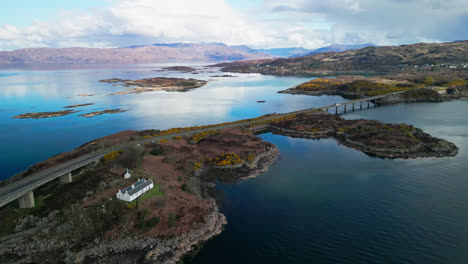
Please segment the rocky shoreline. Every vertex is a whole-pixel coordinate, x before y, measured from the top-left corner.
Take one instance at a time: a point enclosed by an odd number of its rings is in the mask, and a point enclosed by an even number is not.
[[[417,128],[403,124],[386,124],[377,121],[361,120],[345,120],[327,113],[328,114],[321,114],[306,115],[299,117],[299,121],[291,122],[291,120],[284,121],[274,125],[270,125],[268,129],[273,133],[293,137],[316,139],[329,138],[335,138],[339,143],[362,152],[370,156],[382,158],[400,158],[407,159],[437,157],[452,157],[458,155],[458,147],[454,144],[445,140],[433,137]],[[321,127],[316,125],[318,123],[326,123],[326,126]]]
[[[94,241],[94,243],[88,245],[82,250],[76,253],[67,252],[65,263],[113,263],[117,262],[124,263],[136,263],[134,259],[139,259],[141,263],[177,263],[183,255],[191,251],[202,243],[221,233],[227,221],[224,215],[220,212],[215,200],[210,198],[209,202],[213,211],[206,215],[201,223],[196,224],[189,232],[173,238],[165,239],[157,237],[144,237],[140,236],[126,237],[121,237],[104,241]]]
[[[9,238],[1,238],[0,259],[2,263],[31,263],[39,260],[47,262],[82,263],[113,263],[117,261],[124,263],[177,263],[183,255],[189,252],[195,247],[222,232],[223,227],[227,222],[225,217],[219,210],[214,199],[209,198],[212,211],[204,217],[203,222],[196,224],[189,232],[173,238],[165,239],[158,237],[153,237],[134,235],[91,240],[87,245],[77,252],[68,249],[67,245],[47,235],[51,232],[58,232],[63,235],[72,231],[74,225],[55,225],[57,215],[51,214],[45,218],[30,218],[22,221],[28,224],[33,221],[39,221],[36,230],[41,236],[34,236],[25,244],[21,239],[21,233]],[[47,258],[44,252],[63,251],[57,257]],[[75,205],[74,210],[83,212],[85,209]],[[80,215],[82,220],[89,221],[84,215]],[[135,259],[141,260],[136,262]]]

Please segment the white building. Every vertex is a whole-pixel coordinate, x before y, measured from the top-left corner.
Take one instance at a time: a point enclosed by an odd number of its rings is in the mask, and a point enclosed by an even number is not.
[[[154,187],[154,184],[152,180],[148,179],[149,180],[142,178],[144,179],[138,180],[138,181],[122,190],[119,189],[118,193],[116,195],[117,198],[124,201],[130,202],[134,200],[140,196]]]
[[[125,174],[124,175],[124,179],[128,179],[131,178],[131,175],[128,169],[127,169]]]

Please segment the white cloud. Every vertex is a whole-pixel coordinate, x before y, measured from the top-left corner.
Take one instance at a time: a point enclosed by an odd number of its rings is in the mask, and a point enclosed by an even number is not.
[[[269,6],[272,11],[282,13],[286,17],[296,20],[321,15],[328,21],[335,24],[330,33],[329,42],[334,43],[352,43],[356,44],[370,42],[382,45],[408,43],[427,41],[450,41],[460,39],[466,39],[468,35],[468,7],[465,0],[358,0],[331,0],[327,1],[309,0],[289,0],[286,5],[282,0],[269,1]]]
[[[89,13],[62,12],[55,22],[46,23],[38,21],[26,27],[17,27],[13,25],[0,25],[0,50],[7,50],[31,47],[66,47],[75,46],[98,47],[113,47],[170,42],[224,42],[228,44],[245,44],[255,47],[272,47],[303,46],[307,48],[316,48],[334,43],[355,44],[371,42],[379,45],[409,43],[423,41],[448,41],[468,38],[468,7],[465,0],[293,0],[270,0],[254,7],[235,9],[228,2],[221,0],[201,0],[197,1],[175,0],[113,0],[113,5],[106,10],[95,10]]]
[[[115,1],[115,5],[108,10],[89,14],[76,14],[60,17],[55,23],[43,23],[37,22],[25,28],[20,28],[9,25],[0,26],[0,49],[11,49],[23,47],[52,46],[56,47],[75,46],[96,46],[100,45],[109,46],[119,46],[145,44],[149,44],[157,42],[175,42],[179,41],[196,42],[225,42],[233,44],[242,44],[265,45],[267,41],[259,31],[240,14],[223,1],[215,0],[192,1],[178,0],[121,0]]]

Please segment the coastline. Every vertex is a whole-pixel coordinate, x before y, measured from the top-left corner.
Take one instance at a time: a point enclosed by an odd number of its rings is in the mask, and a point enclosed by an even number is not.
[[[53,211],[45,217],[27,216],[17,219],[14,236],[0,237],[2,244],[0,248],[0,261],[6,263],[14,262],[25,263],[32,261],[32,257],[46,261],[63,261],[67,263],[80,263],[84,262],[105,263],[115,263],[115,261],[131,260],[136,258],[145,263],[176,263],[182,256],[191,251],[205,241],[221,233],[224,226],[227,222],[226,218],[219,210],[217,203],[208,192],[215,185],[210,181],[203,181],[193,186],[198,186],[203,207],[202,219],[190,223],[190,227],[181,233],[173,235],[154,235],[123,229],[119,233],[116,229],[116,225],[103,233],[90,230],[96,220],[92,212],[93,194],[85,196],[82,200],[57,211]],[[204,166],[192,174],[197,178],[204,178],[204,174],[221,172],[232,176],[233,180],[242,180],[255,177],[267,169],[276,159],[279,153],[278,149],[272,144],[260,141],[253,136],[247,136],[266,148],[250,162],[244,161],[239,164],[223,166]],[[118,201],[98,202],[99,215],[97,219],[101,219],[113,211],[120,210]],[[86,243],[65,242],[61,239],[76,232],[95,233]],[[103,191],[115,188],[116,180],[108,180],[98,184],[105,186]],[[235,138],[237,134],[231,134],[224,132],[217,136],[222,137]],[[27,247],[18,247],[24,240],[28,240]],[[86,173],[96,174],[96,169],[92,169]],[[81,221],[77,227],[72,223],[76,220]],[[190,193],[190,197],[199,196],[195,193]],[[163,142],[161,145],[164,149],[168,147]],[[80,176],[89,179],[89,175]],[[179,142],[175,139],[174,144]]]
[[[385,124],[376,121],[360,120],[345,120],[330,114],[318,111],[308,114],[272,119],[266,124],[262,121],[255,121],[248,127],[227,129],[217,132],[213,130],[184,138],[175,136],[169,141],[162,140],[158,143],[150,143],[142,149],[143,153],[158,151],[153,154],[144,156],[143,170],[152,172],[151,168],[178,167],[177,171],[190,172],[183,185],[175,173],[170,180],[164,175],[160,175],[153,179],[161,185],[167,180],[173,187],[165,188],[165,194],[172,198],[181,195],[190,200],[174,201],[172,206],[189,206],[202,208],[201,213],[184,224],[183,229],[169,229],[172,233],[165,232],[156,235],[164,226],[155,226],[159,231],[138,231],[133,228],[140,215],[138,211],[126,210],[125,205],[114,199],[110,201],[101,200],[108,195],[113,194],[122,183],[116,177],[121,177],[118,173],[97,184],[105,186],[89,194],[89,191],[79,198],[78,203],[60,210],[65,210],[66,222],[57,217],[57,212],[49,214],[46,219],[26,216],[16,221],[16,237],[6,240],[0,247],[0,261],[27,261],[30,256],[34,255],[47,257],[53,251],[54,259],[72,263],[89,262],[112,263],[118,259],[135,258],[148,262],[174,263],[198,245],[220,233],[227,221],[208,191],[216,180],[228,182],[252,178],[267,170],[279,155],[279,150],[273,144],[263,141],[245,130],[253,131],[257,126],[267,126],[265,130],[287,136],[318,139],[332,137],[344,145],[359,150],[370,156],[374,155],[383,158],[411,158],[453,156],[457,154],[457,147],[449,142],[431,137],[420,130],[410,126]],[[177,133],[177,129],[165,131],[127,131],[96,140],[79,147],[83,150],[98,142],[120,142],[126,138],[140,137],[149,138],[158,135]],[[394,147],[388,148],[381,146],[374,148],[367,143],[365,135],[357,129],[362,126],[385,138],[389,130],[396,139],[387,143]],[[70,244],[59,239],[49,240],[50,236],[57,237],[67,236],[74,231],[72,219],[80,219],[82,225],[77,229],[91,234],[86,243]],[[110,212],[115,219],[111,221],[110,229],[97,232],[89,230],[96,219],[107,218]],[[26,250],[18,251],[22,232],[26,232],[24,239],[34,238]],[[156,197],[142,203],[143,208],[150,208],[165,199]],[[52,225],[45,230],[30,234],[27,227],[31,225],[37,227]],[[124,221],[129,229],[120,233],[115,224]],[[409,147],[392,145],[400,141],[415,144]],[[111,164],[104,162],[100,170],[105,174]],[[194,151],[203,153],[203,156],[186,156]],[[127,212],[126,220],[119,220],[120,212]],[[92,215],[92,207],[100,211],[97,217]],[[189,205],[199,198],[202,204]],[[138,157],[140,152],[130,152],[132,157]],[[251,151],[255,149],[255,156],[250,158]],[[55,158],[61,160],[67,156],[63,155]],[[118,157],[114,165],[120,164]],[[329,130],[321,130],[324,125]],[[429,147],[432,141],[435,147]],[[213,157],[221,157],[220,161]],[[63,247],[71,249],[63,251]],[[85,175],[82,179],[89,180]],[[243,158],[236,157],[237,153]],[[351,139],[357,135],[358,139]],[[204,161],[199,163],[200,158]]]

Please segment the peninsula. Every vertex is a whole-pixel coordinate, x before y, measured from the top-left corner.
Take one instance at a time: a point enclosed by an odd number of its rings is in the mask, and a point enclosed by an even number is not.
[[[70,152],[60,154],[31,167],[25,172],[0,183],[0,194],[9,186],[36,173],[93,152],[119,146],[117,150],[109,151],[100,160],[75,171],[70,176],[71,183],[61,184],[55,180],[34,189],[36,204],[34,208],[18,208],[18,204],[12,203],[0,208],[0,262],[7,263],[18,261],[61,262],[73,263],[84,262],[115,263],[137,258],[147,262],[172,263],[204,241],[220,233],[227,221],[212,196],[215,181],[232,181],[254,177],[268,168],[280,154],[276,146],[257,137],[255,133],[270,132],[295,137],[314,138],[333,138],[342,144],[376,157],[389,158],[445,157],[457,155],[458,149],[453,143],[433,137],[412,126],[404,124],[386,124],[378,121],[360,120],[346,120],[318,109],[286,114],[274,114],[234,122],[198,127],[176,128],[164,130],[125,131],[89,142]],[[152,179],[155,187],[131,203],[115,198],[118,191],[141,178]],[[130,179],[123,178],[126,168],[133,174]]]
[[[214,65],[225,72],[255,73],[284,76],[283,75],[321,77],[280,92],[281,93],[315,95],[338,95],[346,98],[353,99],[384,94],[395,93],[395,96],[387,96],[375,102],[377,104],[391,104],[409,102],[438,102],[468,97],[468,41],[458,41],[447,43],[424,43],[387,47],[377,47],[371,46],[360,49],[337,52],[328,52],[293,58],[271,59],[233,62]],[[328,76],[333,78],[322,78]],[[361,76],[355,74],[366,75]]]
[[[385,94],[391,94],[374,102],[379,105],[402,103],[425,102],[440,102],[468,97],[468,80],[460,78],[451,78],[440,76],[439,77],[423,74],[415,74],[411,76],[405,75],[392,75],[368,77],[358,76],[343,76],[335,78],[322,78],[314,79],[283,91],[279,91],[279,93],[314,95],[338,95],[350,99],[363,98],[369,96],[373,96]]]

